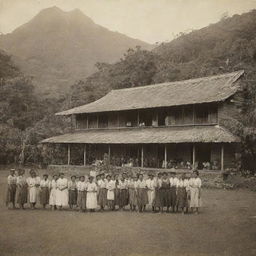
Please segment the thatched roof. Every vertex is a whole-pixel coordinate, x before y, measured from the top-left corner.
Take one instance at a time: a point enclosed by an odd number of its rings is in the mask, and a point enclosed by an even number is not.
[[[202,142],[206,143],[209,142],[218,143],[223,142],[228,143],[235,142],[239,142],[239,138],[235,136],[226,130],[218,126],[201,126],[197,127],[186,127],[150,128],[125,128],[117,130],[113,129],[89,130],[81,132],[77,132],[58,136],[49,138],[42,141],[42,143],[77,143],[100,144],[137,144],[160,143],[183,143]]]
[[[225,100],[237,92],[239,86],[235,82],[243,75],[244,71],[238,71],[236,72],[230,73],[208,77],[187,80],[183,81],[171,82],[125,89],[113,90],[105,96],[94,102],[62,112],[57,113],[56,115],[67,115],[83,113],[105,112],[110,111],[116,111],[151,108],[192,104],[216,102]]]

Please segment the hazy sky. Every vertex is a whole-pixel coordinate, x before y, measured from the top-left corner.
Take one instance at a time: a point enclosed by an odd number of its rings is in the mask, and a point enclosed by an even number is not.
[[[229,16],[236,13],[240,14],[256,8],[256,0],[0,0],[0,33],[6,33],[10,32],[20,25],[26,23],[42,9],[53,6],[57,6],[66,11],[78,8],[84,12],[88,16],[92,18],[96,23],[106,27],[111,30],[120,32],[132,37],[140,39],[152,43],[169,40],[177,33],[199,28],[206,26],[219,20],[223,13],[228,12]]]

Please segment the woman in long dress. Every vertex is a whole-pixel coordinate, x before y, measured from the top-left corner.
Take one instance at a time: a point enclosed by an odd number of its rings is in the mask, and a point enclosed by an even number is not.
[[[10,170],[10,175],[8,176],[7,181],[8,186],[7,189],[6,201],[6,205],[8,208],[10,203],[11,203],[14,210],[15,208],[15,202],[16,192],[17,182],[17,178],[15,174],[15,170],[13,169]]]
[[[69,200],[69,205],[70,209],[74,209],[77,205],[77,196],[78,192],[77,191],[77,186],[76,177],[74,174],[72,177],[71,175],[71,179],[68,183]]]
[[[198,214],[199,212],[199,207],[201,207],[201,190],[202,182],[200,178],[199,177],[199,173],[196,169],[193,173],[192,177],[189,181],[189,185],[190,201],[190,208],[193,213],[195,208],[195,213]]]
[[[60,176],[58,180],[57,181],[57,185],[56,200],[56,204],[59,210],[61,210],[63,207],[67,207],[68,205],[68,180],[64,177],[64,173],[60,173]]]
[[[25,171],[22,169],[20,169],[19,172],[19,176],[17,178],[17,202],[19,205],[20,209],[25,209],[23,205],[27,203],[28,191],[28,187],[26,179],[24,176]]]
[[[90,210],[92,212],[94,212],[97,207],[97,186],[95,182],[93,181],[94,177],[90,176],[89,179],[89,181],[87,185],[87,193],[86,204],[86,208]]]
[[[164,172],[163,175],[161,183],[160,192],[161,210],[162,214],[164,209],[166,206],[166,212],[169,212],[169,207],[170,209],[171,202],[170,197],[171,199],[170,181],[166,172]]]
[[[44,174],[43,177],[43,178],[40,182],[40,202],[42,205],[45,210],[47,204],[49,204],[50,185],[50,182],[48,178],[48,174]]]
[[[153,174],[149,174],[148,176],[150,177],[146,180],[147,189],[148,199],[148,203],[150,207],[151,205],[153,213],[155,210],[155,196],[156,180],[155,182]]]
[[[31,209],[35,209],[35,206],[38,201],[38,197],[40,182],[40,178],[36,176],[36,172],[33,170],[31,170],[30,173],[30,177],[27,178],[27,182],[29,190],[29,201]]]
[[[139,174],[138,181],[136,183],[136,191],[137,195],[138,203],[139,212],[144,212],[147,204],[148,204],[147,187],[146,182],[143,178],[143,174]]]
[[[180,207],[182,211],[182,214],[184,214],[186,209],[186,213],[187,212],[188,204],[188,194],[187,196],[188,180],[186,178],[185,174],[182,174],[180,179],[179,180],[176,185],[177,187],[177,201],[176,199],[177,207],[177,211],[178,211]]]
[[[120,210],[124,210],[125,207],[128,203],[128,191],[127,182],[124,177],[125,176],[122,176],[118,183],[119,195],[119,208]]]
[[[175,212],[177,209],[178,211],[177,206],[177,184],[179,181],[180,180],[176,177],[176,173],[174,172],[171,173],[170,182],[170,188],[169,201],[170,207],[171,207],[173,212]]]
[[[160,189],[162,185],[162,174],[163,173],[159,172],[156,179],[155,197],[155,204],[154,202],[155,210],[157,210],[157,208],[160,212],[161,206],[160,190]]]
[[[50,192],[49,205],[50,205],[52,210],[56,210],[56,201],[57,185],[58,175],[54,175],[50,185]]]
[[[129,200],[130,210],[133,211],[137,210],[136,209],[137,204],[138,205],[136,192],[135,190],[137,179],[137,177],[132,177],[132,178],[128,180],[128,184]]]
[[[101,173],[100,178],[97,182],[99,190],[98,199],[98,203],[100,207],[100,210],[103,211],[104,211],[104,209],[107,204],[107,194],[106,183],[105,176],[106,175],[102,174]]]
[[[110,210],[111,209],[113,212],[115,209],[115,194],[116,182],[114,178],[113,178],[109,175],[107,175],[106,179],[107,179],[106,183],[107,195],[107,204]]]
[[[77,184],[78,195],[77,198],[77,204],[79,208],[80,213],[81,212],[85,212],[86,208],[86,204],[87,190],[86,192],[87,188],[87,182],[85,180],[85,176],[80,176],[79,180]]]

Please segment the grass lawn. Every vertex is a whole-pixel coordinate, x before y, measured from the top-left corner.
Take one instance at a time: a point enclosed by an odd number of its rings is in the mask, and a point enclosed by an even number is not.
[[[244,190],[237,191],[215,190],[203,190],[203,197],[204,206],[201,210],[201,215],[161,214],[145,213],[141,214],[128,212],[82,213],[67,210],[62,212],[38,209],[38,210],[7,210],[3,201],[6,188],[5,184],[7,172],[0,172],[0,192],[3,196],[0,205],[0,256],[60,256],[129,255],[135,256],[171,255],[247,255],[256,255],[256,193]]]

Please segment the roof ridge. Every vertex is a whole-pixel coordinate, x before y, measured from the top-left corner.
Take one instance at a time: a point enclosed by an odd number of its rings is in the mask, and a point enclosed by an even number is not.
[[[233,84],[243,73],[244,75],[244,70],[239,70],[237,71],[229,72],[217,75],[201,77],[196,78],[192,78],[184,80],[174,81],[159,83],[133,87],[116,89],[113,89],[109,92],[122,91],[126,91],[139,89],[144,88],[149,88],[162,86],[175,84],[184,83],[184,82],[188,83],[192,81],[196,82],[201,80],[208,79],[212,79],[221,78],[227,76],[227,75],[231,76],[232,74],[235,75],[236,73],[236,77],[234,79]]]

